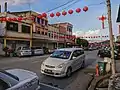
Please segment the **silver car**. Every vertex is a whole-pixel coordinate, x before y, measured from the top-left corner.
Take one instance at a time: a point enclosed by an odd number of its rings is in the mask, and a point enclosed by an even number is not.
[[[33,47],[31,48],[32,50],[32,55],[43,55],[44,53],[43,49],[40,47]]]
[[[7,70],[3,71],[5,70],[0,70],[0,90],[39,90],[40,88],[39,83],[39,79],[37,75],[36,74],[36,73],[26,70],[20,69],[9,69],[11,70]]]
[[[29,47],[25,47],[21,46],[23,47],[19,47],[16,52],[17,52],[17,56],[21,57],[24,56],[31,56],[32,54],[32,52],[30,48]]]
[[[82,48],[62,48],[64,49],[59,49],[57,50],[49,57],[44,61],[43,62],[41,65],[41,73],[52,76],[57,77],[59,77],[70,76],[72,72],[73,72],[80,68],[83,68],[85,64],[85,56],[84,52]]]

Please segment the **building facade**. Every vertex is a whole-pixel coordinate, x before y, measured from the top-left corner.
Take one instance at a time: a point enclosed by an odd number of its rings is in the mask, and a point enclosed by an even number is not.
[[[72,34],[73,25],[69,23],[59,23],[55,24],[52,24],[58,26],[59,28],[59,39],[58,44],[59,42],[59,47],[66,47],[74,44],[75,42],[74,38]]]
[[[15,49],[16,48],[22,45],[23,46],[31,46],[32,44],[32,26],[30,22],[26,20],[25,22],[25,20],[21,22],[15,21],[1,21],[0,24],[0,42],[1,40],[0,45],[0,50],[1,50],[0,52],[2,53],[2,49],[7,46],[7,47]],[[0,18],[3,17],[1,18],[5,17],[16,18],[18,17],[12,14],[6,13],[0,13]]]
[[[28,18],[23,20],[22,21],[14,20],[8,21],[10,20],[2,21],[0,23],[0,46],[1,50],[0,52],[2,52],[2,49],[7,46],[7,47],[15,49],[19,47],[20,46],[27,46],[29,47],[38,46],[42,48],[45,47],[51,49],[53,49],[63,47],[67,47],[68,45],[72,45],[74,42],[72,32],[73,25],[69,23],[62,23],[52,24],[48,24],[48,20],[46,16],[46,18],[41,18],[39,17],[39,13],[32,11],[24,11],[22,12],[8,12],[0,13],[0,18],[6,17],[7,18],[13,18],[24,17]],[[29,19],[29,17],[31,17],[31,16],[35,18]]]

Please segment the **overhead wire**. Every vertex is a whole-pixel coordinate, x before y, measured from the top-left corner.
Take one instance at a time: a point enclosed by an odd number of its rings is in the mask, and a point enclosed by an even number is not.
[[[46,11],[46,13],[53,11],[69,4],[69,3],[76,1],[76,0],[71,0],[67,2],[52,9],[48,10],[48,11]],[[78,0],[77,1],[78,1]]]

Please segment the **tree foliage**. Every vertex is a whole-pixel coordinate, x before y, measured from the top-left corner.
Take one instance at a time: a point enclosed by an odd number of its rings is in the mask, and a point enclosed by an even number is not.
[[[82,39],[78,38],[76,40],[76,44],[78,44],[80,46],[86,47],[90,44],[89,43],[86,39]]]

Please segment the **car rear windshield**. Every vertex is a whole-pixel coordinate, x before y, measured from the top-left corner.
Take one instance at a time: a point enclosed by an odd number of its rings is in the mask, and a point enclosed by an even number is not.
[[[31,48],[27,47],[23,47],[22,50],[29,50]]]
[[[13,78],[17,80],[18,82],[19,80],[19,78],[18,77],[7,72],[3,70],[0,70],[0,72]]]
[[[71,53],[70,51],[62,51],[58,50],[54,52],[50,57],[63,59],[68,59],[70,57]]]

